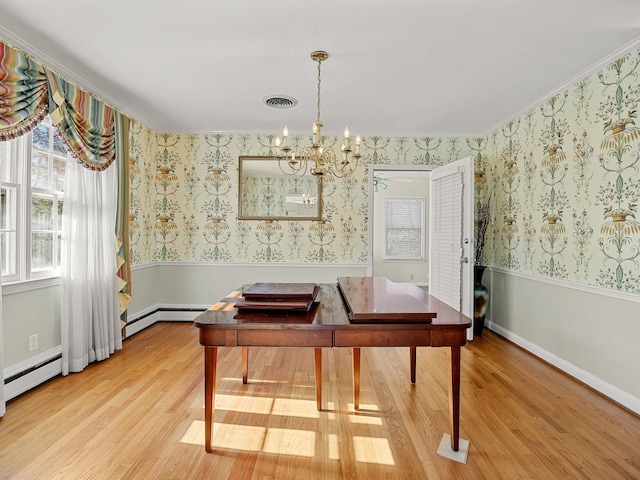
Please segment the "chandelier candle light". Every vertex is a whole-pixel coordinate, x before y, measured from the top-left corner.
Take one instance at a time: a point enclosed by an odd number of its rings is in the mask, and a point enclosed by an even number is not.
[[[359,134],[355,140],[355,150],[351,156],[352,150],[350,133],[347,126],[344,130],[344,139],[341,149],[341,157],[340,161],[332,148],[323,146],[323,139],[321,131],[323,126],[320,115],[321,69],[321,63],[329,58],[329,54],[324,51],[314,51],[311,55],[312,60],[318,63],[317,114],[316,120],[313,125],[313,142],[311,146],[305,146],[297,155],[287,141],[289,134],[287,126],[283,128],[282,139],[276,136],[276,145],[279,149],[278,158],[281,171],[289,175],[303,175],[309,170],[312,175],[322,176],[327,173],[339,178],[350,175],[355,171],[362,156],[359,151],[361,140]]]

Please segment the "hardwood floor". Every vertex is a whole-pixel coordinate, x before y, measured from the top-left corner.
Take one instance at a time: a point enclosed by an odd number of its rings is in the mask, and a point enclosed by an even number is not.
[[[196,328],[189,323],[159,323],[132,337],[111,359],[91,366],[81,373],[55,379],[9,402],[6,416],[0,420],[0,479],[381,479],[640,479],[640,419],[489,331],[462,349],[461,436],[471,442],[467,464],[459,464],[435,454],[443,434],[448,431],[447,355],[445,349],[418,348],[417,385],[409,383],[409,348],[362,349],[361,411],[353,412],[351,385],[351,349],[324,350],[323,412],[315,409],[313,349],[250,349],[249,385],[241,384],[241,349],[220,348],[219,356],[213,455],[204,452],[203,357]]]

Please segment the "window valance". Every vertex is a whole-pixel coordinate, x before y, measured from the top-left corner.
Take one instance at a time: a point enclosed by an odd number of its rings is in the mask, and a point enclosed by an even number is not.
[[[121,313],[126,316],[125,311],[130,300],[130,259],[128,231],[128,191],[129,185],[128,166],[128,149],[129,119],[119,112],[36,61],[32,57],[0,40],[0,141],[6,141],[25,134],[35,127],[49,114],[68,150],[85,168],[96,171],[106,170],[117,158],[120,174],[118,185],[118,215],[115,233],[119,240],[118,253],[121,257],[118,263],[120,302]]]
[[[43,67],[37,62],[20,51],[0,42],[0,141],[4,141],[19,137],[37,126],[48,113],[48,95],[47,78]]]
[[[115,158],[115,117],[113,109],[86,92],[49,70],[45,68],[49,86],[49,104],[51,121],[56,125],[72,155],[85,167],[94,170],[103,170],[109,167]]]
[[[0,41],[0,142],[16,138],[28,132],[40,123],[48,113],[71,153],[84,167],[94,170],[104,170],[114,161],[116,154],[115,110],[93,96],[42,65],[25,53]]]

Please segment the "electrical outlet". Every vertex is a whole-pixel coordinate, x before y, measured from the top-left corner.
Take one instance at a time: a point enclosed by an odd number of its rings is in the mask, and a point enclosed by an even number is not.
[[[37,333],[32,335],[29,338],[29,350],[32,351],[37,349],[38,347],[38,342],[39,338]]]

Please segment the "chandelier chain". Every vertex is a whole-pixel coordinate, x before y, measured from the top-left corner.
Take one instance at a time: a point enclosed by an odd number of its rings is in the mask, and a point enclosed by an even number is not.
[[[321,65],[322,61],[318,60],[318,77],[317,98],[317,125],[321,125],[320,109],[321,99]]]
[[[321,63],[328,59],[329,55],[324,51],[315,51],[310,54],[312,59],[318,62],[317,71],[317,117],[313,127],[313,144],[300,148],[296,145],[286,144],[289,133],[286,124],[283,130],[282,140],[277,136],[275,142],[280,151],[278,155],[278,164],[282,173],[289,175],[299,175],[304,176],[309,169],[311,174],[320,177],[327,173],[339,178],[353,174],[357,168],[361,157],[360,150],[361,139],[359,135],[355,137],[355,152],[352,148],[353,146],[348,127],[344,131],[344,139],[339,153],[337,155],[332,147],[324,148],[323,143],[321,113]],[[340,154],[341,159],[337,160]]]

